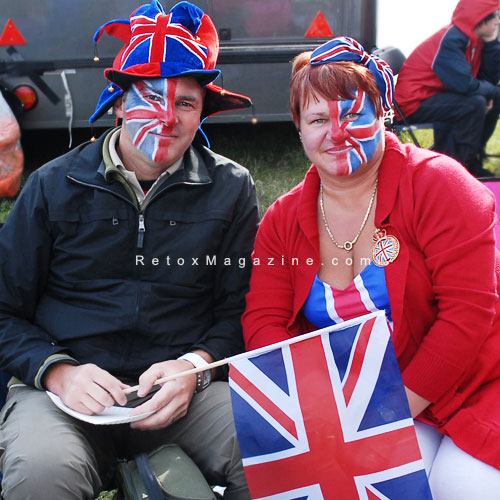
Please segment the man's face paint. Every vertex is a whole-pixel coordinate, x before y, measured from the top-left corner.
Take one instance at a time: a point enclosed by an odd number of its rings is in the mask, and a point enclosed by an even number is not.
[[[301,112],[300,129],[305,150],[312,162],[334,175],[342,176],[349,175],[372,160],[380,149],[382,138],[382,127],[380,121],[377,117],[372,103],[363,91],[358,91],[354,100],[346,100],[328,101],[320,96],[316,96],[318,100],[312,99],[307,108]]]
[[[167,157],[169,146],[173,140],[172,133],[176,121],[175,110],[175,101],[177,78],[160,78],[151,80],[134,82],[127,94],[125,105],[125,115],[127,126],[133,145],[153,161],[159,163],[163,162]]]

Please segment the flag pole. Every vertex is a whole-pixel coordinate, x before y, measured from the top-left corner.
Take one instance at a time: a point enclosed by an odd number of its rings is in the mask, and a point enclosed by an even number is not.
[[[213,362],[201,367],[191,369],[161,378],[156,380],[154,385],[160,385],[172,380],[189,375],[213,369],[238,360],[266,353],[272,350],[287,346],[319,335],[337,330],[343,329],[370,319],[376,317],[385,316],[385,311],[377,311],[361,316],[352,319],[347,321],[310,332],[282,341],[250,351],[245,352]],[[138,390],[140,386],[137,385],[124,389],[125,395]]]

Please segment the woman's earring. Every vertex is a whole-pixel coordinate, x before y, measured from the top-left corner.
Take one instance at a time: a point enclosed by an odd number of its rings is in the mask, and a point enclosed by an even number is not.
[[[302,141],[302,136],[300,131],[298,131],[298,133],[300,141]]]

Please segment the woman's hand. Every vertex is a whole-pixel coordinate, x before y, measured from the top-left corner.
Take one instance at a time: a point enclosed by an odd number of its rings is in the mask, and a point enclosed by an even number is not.
[[[196,388],[196,374],[190,374],[164,383],[161,389],[149,400],[133,410],[130,415],[135,415],[155,411],[151,416],[131,424],[132,428],[143,430],[158,430],[170,425],[185,415]],[[137,393],[140,398],[148,394],[156,380],[192,369],[193,365],[189,362],[184,360],[171,360],[154,364],[145,372],[141,376],[139,380],[140,387]]]
[[[407,397],[411,414],[413,418],[417,417],[424,409],[431,404],[431,402],[423,398],[412,391],[406,387],[405,388]]]
[[[74,410],[87,415],[97,414],[117,403],[123,406],[127,401],[126,396],[123,390],[128,386],[106,371],[93,364],[75,365],[59,361],[48,368],[43,380],[44,386],[50,391],[59,396],[65,405]]]

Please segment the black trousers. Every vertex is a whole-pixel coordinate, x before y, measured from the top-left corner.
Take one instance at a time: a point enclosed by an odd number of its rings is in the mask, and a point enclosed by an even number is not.
[[[489,139],[494,132],[500,111],[500,99],[493,99],[493,108],[487,111],[488,100],[483,96],[479,95],[467,96],[455,93],[447,92],[436,94],[421,103],[417,111],[407,118],[409,123],[426,123],[431,122],[435,123],[433,150],[446,154],[456,159],[472,171],[481,167],[481,155]]]

